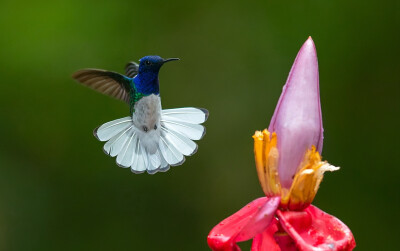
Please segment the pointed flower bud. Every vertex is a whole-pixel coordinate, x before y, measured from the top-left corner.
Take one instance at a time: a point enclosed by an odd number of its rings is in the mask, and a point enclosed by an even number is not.
[[[282,188],[286,189],[290,188],[297,170],[306,152],[314,145],[320,154],[322,150],[323,134],[322,119],[319,92],[319,80],[317,56],[315,46],[313,41],[310,36],[307,41],[302,46],[295,60],[283,90],[269,126],[269,131],[277,134],[278,138],[278,142],[277,146],[279,154],[279,159],[278,170]]]
[[[253,137],[256,168],[259,180],[266,197],[256,199],[234,214],[224,220],[212,229],[208,237],[208,244],[213,251],[241,251],[237,243],[253,238],[252,251],[268,250],[272,251],[317,250],[352,250],[356,244],[350,229],[338,219],[311,205],[326,171],[334,171],[339,169],[322,160],[320,153],[322,149],[323,131],[319,95],[318,68],[315,47],[310,37],[299,51],[281,96],[268,130],[256,131]]]

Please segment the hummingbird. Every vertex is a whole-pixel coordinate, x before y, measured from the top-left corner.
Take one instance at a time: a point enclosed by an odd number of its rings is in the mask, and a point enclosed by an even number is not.
[[[142,173],[146,171],[150,174],[167,171],[172,166],[182,165],[186,156],[190,156],[196,153],[198,146],[193,140],[201,140],[207,131],[201,124],[207,120],[209,112],[205,109],[201,108],[188,107],[162,110],[159,87],[159,70],[165,63],[177,60],[179,58],[172,58],[164,59],[159,56],[145,56],[139,60],[139,64],[130,61],[125,68],[125,75],[110,71],[98,69],[85,69],[79,70],[72,75],[73,78],[84,85],[102,93],[123,101],[127,103],[130,109],[129,116],[108,122],[96,128],[93,133],[98,140],[104,142],[103,151],[108,155],[115,158],[118,166],[131,169],[132,173]]]

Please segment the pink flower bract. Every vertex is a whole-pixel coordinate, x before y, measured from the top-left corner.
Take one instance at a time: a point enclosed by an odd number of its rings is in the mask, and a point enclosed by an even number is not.
[[[313,40],[310,37],[303,45],[298,53],[288,77],[287,81],[284,87],[268,129],[271,132],[276,132],[279,138],[278,145],[278,149],[280,154],[279,163],[279,174],[282,187],[290,188],[295,173],[306,151],[313,145],[317,147],[317,151],[321,153],[323,141],[323,131],[319,92],[319,79],[317,55]]]

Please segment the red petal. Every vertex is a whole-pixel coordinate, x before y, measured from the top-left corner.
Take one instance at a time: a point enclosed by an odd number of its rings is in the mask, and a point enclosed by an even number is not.
[[[252,243],[251,251],[282,251],[274,238],[274,233],[278,230],[277,221],[276,219],[273,219],[273,222],[271,222],[270,226],[263,232],[255,236]]]
[[[280,197],[271,197],[273,198],[262,197],[251,202],[234,214],[224,220],[212,229],[208,237],[208,244],[213,251],[237,251],[241,249],[236,244],[236,242],[245,241],[252,238],[256,235],[263,232],[269,225],[274,216],[276,210],[280,202]]]
[[[298,251],[298,250],[294,241],[286,232],[282,232],[284,233],[278,233],[274,235],[276,241],[280,248],[279,250],[288,251]]]
[[[353,235],[348,227],[338,219],[322,211],[316,207],[311,205],[301,212],[289,211],[283,211],[277,210],[278,217],[283,228],[295,242],[298,249],[302,251],[323,250],[327,250],[331,251],[336,250],[352,250],[356,244]]]

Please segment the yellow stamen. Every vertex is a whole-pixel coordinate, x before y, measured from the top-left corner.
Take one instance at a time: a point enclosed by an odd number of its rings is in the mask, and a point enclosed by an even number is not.
[[[321,161],[321,156],[316,150],[315,146],[312,146],[312,148],[306,152],[305,156],[296,173],[291,187],[289,192],[285,193],[282,197],[281,204],[283,206],[287,206],[291,210],[301,210],[310,205],[314,198],[317,192],[325,171],[334,171],[340,168],[330,165],[326,162]]]
[[[266,196],[273,196],[280,195],[281,187],[277,169],[278,167],[278,160],[279,156],[277,148],[277,138],[276,133],[272,133],[272,136],[266,129],[262,132],[260,131],[256,131],[253,137],[254,139],[254,145],[255,159],[258,177],[263,190]]]

